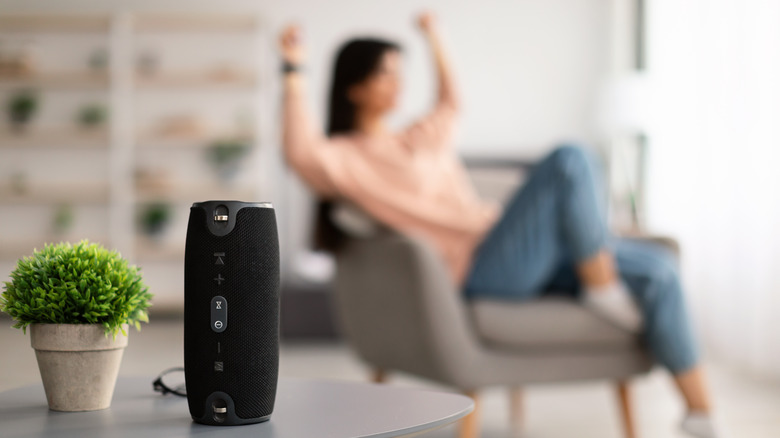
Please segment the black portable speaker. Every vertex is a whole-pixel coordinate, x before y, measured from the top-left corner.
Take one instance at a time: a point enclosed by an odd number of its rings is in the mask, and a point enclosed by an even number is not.
[[[236,201],[207,201],[193,204],[190,211],[185,250],[185,302],[184,343],[185,383],[190,414],[195,422],[216,425],[233,425],[255,423],[269,419],[274,407],[278,375],[279,329],[279,289],[280,281],[278,236],[274,209],[270,203],[248,203]]]

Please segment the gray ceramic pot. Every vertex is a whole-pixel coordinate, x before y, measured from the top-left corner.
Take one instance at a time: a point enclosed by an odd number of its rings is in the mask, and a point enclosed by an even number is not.
[[[34,348],[48,403],[50,409],[57,411],[86,411],[107,409],[110,405],[123,353],[128,341],[127,337],[120,332],[115,339],[110,335],[106,337],[103,325],[93,324],[32,324],[31,329],[31,343]]]

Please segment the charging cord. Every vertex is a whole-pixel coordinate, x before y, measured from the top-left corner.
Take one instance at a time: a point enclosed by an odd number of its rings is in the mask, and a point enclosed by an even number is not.
[[[163,378],[169,374],[176,372],[184,372],[184,367],[173,367],[175,368],[170,368],[164,371],[154,380],[153,384],[153,388],[155,392],[159,392],[163,395],[172,394],[182,397],[186,397],[186,387],[184,383],[177,386],[172,387],[167,385],[163,382]]]

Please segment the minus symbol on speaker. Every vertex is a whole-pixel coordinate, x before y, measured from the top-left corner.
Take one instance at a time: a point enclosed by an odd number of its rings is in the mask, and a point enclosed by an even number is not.
[[[219,342],[217,342],[217,351],[219,355],[221,352],[221,343]]]

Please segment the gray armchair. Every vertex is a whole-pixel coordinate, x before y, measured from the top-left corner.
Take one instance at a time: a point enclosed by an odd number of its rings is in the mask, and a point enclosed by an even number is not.
[[[616,381],[626,437],[635,437],[628,382],[632,376],[648,372],[653,364],[638,338],[612,326],[570,299],[546,298],[520,303],[484,301],[465,302],[457,288],[451,281],[440,258],[423,242],[383,229],[369,236],[353,237],[337,256],[336,307],[345,337],[360,357],[375,370],[374,381],[383,381],[386,372],[399,371],[427,378],[459,389],[475,399],[477,409],[460,424],[460,438],[478,437],[479,405],[477,391],[482,388],[499,385],[512,388],[512,417],[515,424],[520,417],[521,387],[527,384],[600,379]],[[674,244],[666,239],[659,243]]]
[[[460,423],[460,438],[476,438],[479,434],[479,389],[491,386],[505,386],[509,389],[512,424],[517,427],[521,421],[522,387],[528,384],[585,380],[615,381],[626,438],[636,437],[627,380],[652,369],[652,361],[638,338],[613,326],[579,305],[575,300],[563,298],[543,298],[526,302],[465,301],[457,287],[452,282],[440,257],[425,243],[378,226],[354,207],[344,206],[332,219],[352,236],[337,256],[336,307],[343,334],[361,359],[374,368],[374,381],[383,381],[388,372],[399,371],[419,376],[457,388],[474,398],[477,409]],[[471,177],[483,197],[505,202],[521,182],[531,164],[526,161],[498,160],[467,160]],[[634,237],[656,242],[678,252],[676,242],[665,238]]]

